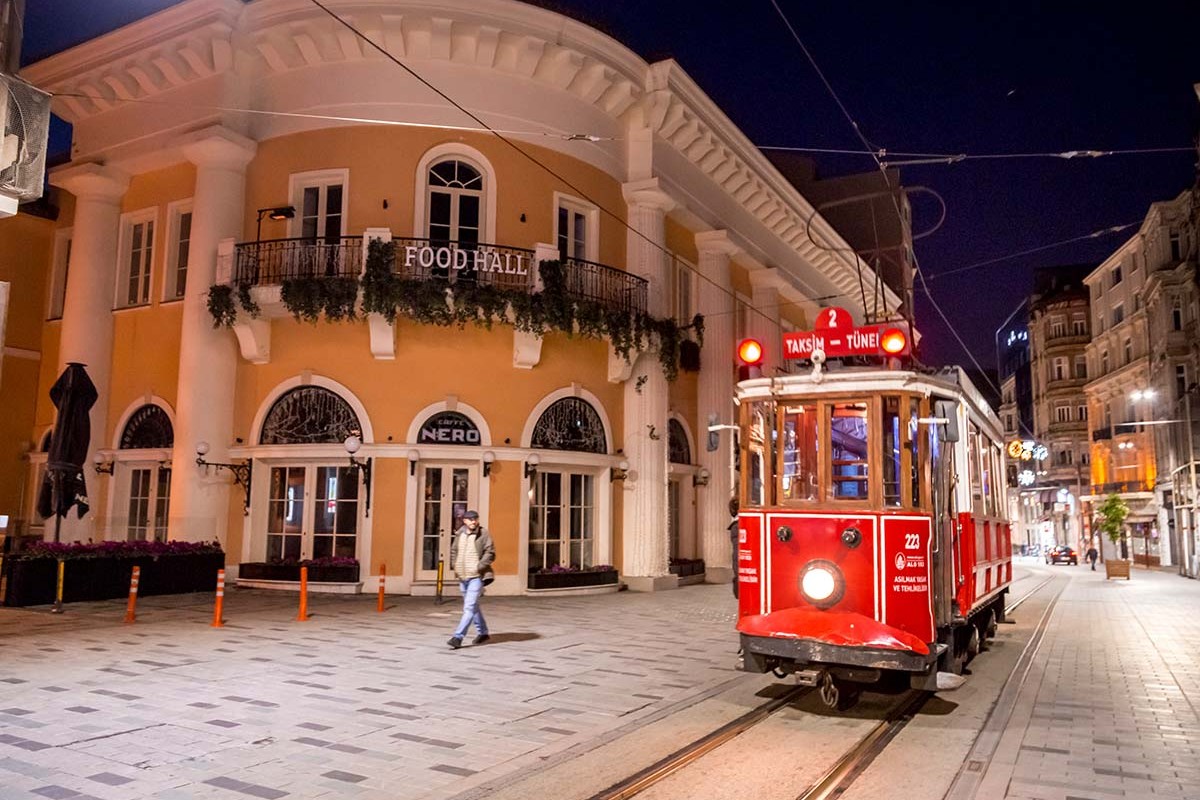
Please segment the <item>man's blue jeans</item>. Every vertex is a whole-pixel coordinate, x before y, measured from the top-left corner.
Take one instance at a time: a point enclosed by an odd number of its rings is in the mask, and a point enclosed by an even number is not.
[[[487,625],[480,608],[480,603],[483,592],[483,583],[481,577],[475,577],[468,580],[460,580],[460,588],[463,598],[463,613],[458,626],[454,633],[454,637],[463,638],[473,622],[476,628],[477,635],[487,635],[488,631]]]

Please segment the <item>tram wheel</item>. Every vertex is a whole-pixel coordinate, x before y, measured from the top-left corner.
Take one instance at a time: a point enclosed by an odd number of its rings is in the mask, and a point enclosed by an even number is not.
[[[987,638],[993,638],[996,636],[998,625],[996,615],[993,610],[986,613],[985,632]]]
[[[966,647],[966,661],[969,661],[979,654],[981,648],[980,639],[980,633],[978,628],[973,625],[969,625],[970,633]]]

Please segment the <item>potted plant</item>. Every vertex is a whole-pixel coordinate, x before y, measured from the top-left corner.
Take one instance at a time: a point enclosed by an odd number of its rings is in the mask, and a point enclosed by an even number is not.
[[[550,567],[529,572],[527,587],[532,590],[574,588],[617,584],[617,569],[611,565],[598,565],[582,568],[571,566],[554,565]]]
[[[267,580],[291,582],[299,582],[301,567],[307,567],[307,577],[310,582],[353,583],[359,581],[359,563],[356,558],[327,556],[314,559],[299,560],[295,559],[274,559],[264,562],[250,562],[239,564],[238,580]]]
[[[1129,512],[1128,505],[1117,494],[1110,494],[1096,510],[1094,526],[1097,530],[1109,539],[1112,544],[1120,546],[1121,559],[1108,558],[1105,562],[1106,580],[1115,577],[1130,579],[1130,562],[1128,558],[1128,545],[1124,523]]]

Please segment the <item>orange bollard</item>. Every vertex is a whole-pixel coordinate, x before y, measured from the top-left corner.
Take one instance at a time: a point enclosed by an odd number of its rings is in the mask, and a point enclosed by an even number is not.
[[[216,595],[212,627],[223,627],[223,604],[225,577],[225,569],[220,569],[217,574]]]
[[[385,589],[386,563],[382,563],[380,572],[378,594],[377,611],[382,613],[385,609]]]
[[[300,570],[300,595],[299,614],[296,621],[308,621],[307,606],[307,582],[308,578],[306,566],[302,566]]]
[[[140,567],[135,565],[132,569],[131,580],[126,613],[124,623],[134,623],[136,618],[136,607],[140,574]]]

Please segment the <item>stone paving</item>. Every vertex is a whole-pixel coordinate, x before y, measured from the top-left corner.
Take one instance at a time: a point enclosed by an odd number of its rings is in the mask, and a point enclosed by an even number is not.
[[[136,624],[123,626],[124,602],[71,604],[62,617],[38,610],[0,609],[0,800],[111,800],[228,798],[445,798],[520,770],[534,769],[550,757],[685,706],[747,677],[735,672],[734,602],[727,586],[694,586],[659,594],[624,593],[585,597],[487,598],[485,606],[493,641],[452,651],[445,645],[461,608],[455,599],[437,607],[430,598],[390,597],[386,613],[375,612],[375,597],[313,596],[308,622],[296,622],[296,595],[234,590],[227,599],[225,628],[211,629],[211,596],[143,598]]]
[[[1034,660],[1001,743],[976,796],[984,800],[998,797],[1044,800],[1104,800],[1115,797],[1146,798],[1155,797],[1200,798],[1200,583],[1160,570],[1134,569],[1132,581],[1104,580],[1104,572],[1069,567],[1071,579],[1054,610],[1039,653]]]

